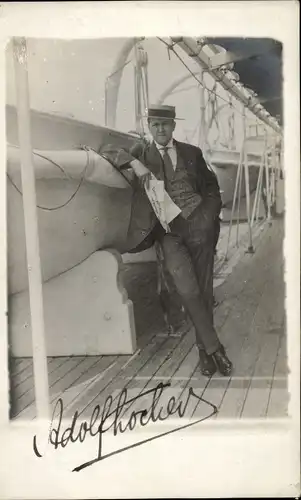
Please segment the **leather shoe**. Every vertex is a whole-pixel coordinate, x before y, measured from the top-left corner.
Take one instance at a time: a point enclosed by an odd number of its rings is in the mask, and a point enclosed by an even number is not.
[[[231,374],[233,366],[226,354],[224,347],[222,347],[212,354],[212,357],[216,365],[218,370],[222,375],[227,376]]]
[[[200,349],[199,350],[199,354],[200,362],[201,372],[204,376],[211,377],[216,371],[216,367],[213,358],[207,354],[204,350]]]

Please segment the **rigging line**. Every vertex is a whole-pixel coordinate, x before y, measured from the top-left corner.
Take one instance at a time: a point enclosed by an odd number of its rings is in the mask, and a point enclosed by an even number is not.
[[[133,59],[131,59],[127,61],[121,66],[112,73],[107,76],[106,81],[107,81],[113,76],[125,68],[132,60]]]
[[[71,179],[73,178],[69,176],[69,175],[64,169],[63,167],[62,167],[57,163],[51,159],[45,156],[40,154],[40,153],[33,152],[34,154],[35,155],[43,159],[47,160],[55,166],[59,168],[65,176]]]
[[[88,148],[83,146],[81,149],[85,150],[87,154],[87,161],[85,166],[82,172],[79,184],[74,192],[66,202],[58,206],[54,207],[46,207],[38,205],[35,206],[40,209],[46,211],[54,211],[63,208],[69,204],[75,197],[79,190],[84,180],[86,172],[90,164],[89,152]],[[7,173],[6,174],[10,182],[21,196],[23,197],[23,193],[14,182],[11,178],[7,171]],[[70,177],[69,175],[69,179],[71,179]]]
[[[204,85],[204,83],[199,80],[189,67],[183,60],[180,55],[176,52],[172,45],[169,44],[159,37],[157,37],[162,43],[174,53],[181,62],[196,81],[206,89],[209,93],[214,95],[224,101],[228,103],[227,99],[224,98],[219,95],[215,92]],[[222,80],[218,78],[217,77],[215,81],[216,83],[221,81]],[[236,109],[238,113],[242,115],[238,108],[234,108]],[[231,85],[234,87],[235,85],[236,84]]]
[[[129,180],[124,174],[122,171],[122,169],[119,170],[117,166],[112,162],[108,156],[106,156],[106,153],[99,152],[97,154],[106,160],[125,180],[129,185],[129,186],[133,187],[131,182]]]
[[[206,87],[195,75],[186,64],[181,57],[175,50],[173,46],[169,44],[159,37],[156,37],[168,48],[173,52],[189,72],[192,76],[200,85],[204,86],[208,92],[213,94],[220,99],[228,103],[228,101],[224,98],[219,95]],[[242,116],[244,115],[242,114],[236,106],[232,105],[235,110]],[[215,82],[219,82],[223,81],[219,78],[217,76]],[[257,105],[255,102],[252,106],[253,110]],[[235,83],[234,83],[231,88],[235,88]]]
[[[64,169],[64,168],[53,160],[41,154],[34,151],[33,152],[34,155],[39,157],[48,161],[58,168],[64,175],[70,179],[73,179],[69,175]],[[12,147],[16,149],[19,149],[19,147],[15,145],[11,144],[9,144],[9,147]]]

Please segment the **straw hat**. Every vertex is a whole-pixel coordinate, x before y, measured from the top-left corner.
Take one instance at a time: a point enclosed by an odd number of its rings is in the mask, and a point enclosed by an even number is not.
[[[150,119],[154,118],[157,119],[165,119],[180,120],[181,118],[176,118],[176,113],[175,106],[163,105],[150,105],[147,111],[147,118]]]

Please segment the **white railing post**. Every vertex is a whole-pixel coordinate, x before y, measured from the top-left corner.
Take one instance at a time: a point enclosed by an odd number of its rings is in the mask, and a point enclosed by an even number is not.
[[[225,257],[225,261],[227,260],[231,234],[233,222],[234,212],[235,214],[236,203],[236,199],[239,205],[239,201],[240,203],[239,197],[237,200],[237,196],[238,191],[241,191],[241,182],[243,165],[244,157],[244,151],[245,147],[244,140],[241,147],[241,149],[240,156],[237,171],[234,191],[232,203],[232,207],[230,220],[228,233],[228,237],[226,250]],[[239,220],[238,219],[237,224],[239,224]],[[238,196],[240,196],[239,192]]]
[[[239,239],[240,219],[240,206],[241,200],[242,182],[243,178],[242,171],[242,166],[244,161],[245,155],[246,132],[246,111],[244,107],[245,106],[242,106],[243,126],[243,146],[241,151],[240,162],[241,172],[239,181],[238,192],[237,218],[236,231],[236,246],[239,247]]]
[[[267,214],[267,220],[270,225],[271,223],[271,198],[270,181],[269,164],[268,157],[268,153],[266,149],[266,160],[265,167],[266,191],[267,209],[268,213]]]
[[[255,197],[254,201],[253,206],[251,221],[251,226],[253,226],[255,219],[257,220],[259,216],[259,209],[258,207],[260,203],[260,199],[262,187],[262,182],[263,170],[265,167],[265,163],[267,143],[267,134],[265,134],[264,146],[263,149],[260,164],[257,183]]]
[[[245,178],[246,200],[247,218],[248,222],[249,238],[249,244],[247,252],[250,253],[254,253],[253,241],[252,232],[251,220],[250,205],[250,193],[249,172],[249,168],[248,153],[246,150],[245,152],[244,166]]]
[[[21,162],[22,185],[26,248],[28,269],[29,291],[31,322],[33,359],[35,392],[37,413],[38,418],[49,418],[49,394],[46,347],[44,325],[44,317],[41,268],[36,201],[35,178],[31,140],[31,130],[27,58],[27,48],[25,38],[14,38],[14,59],[17,99],[18,127]]]

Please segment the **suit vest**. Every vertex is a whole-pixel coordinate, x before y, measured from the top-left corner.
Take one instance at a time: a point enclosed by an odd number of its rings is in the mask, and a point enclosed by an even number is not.
[[[193,188],[190,183],[186,167],[183,160],[177,150],[177,163],[175,171],[171,175],[166,172],[165,179],[165,188],[171,198],[174,202],[182,211],[182,216],[187,219],[189,216],[201,202],[201,197]],[[164,168],[163,161],[162,163],[162,169]]]

